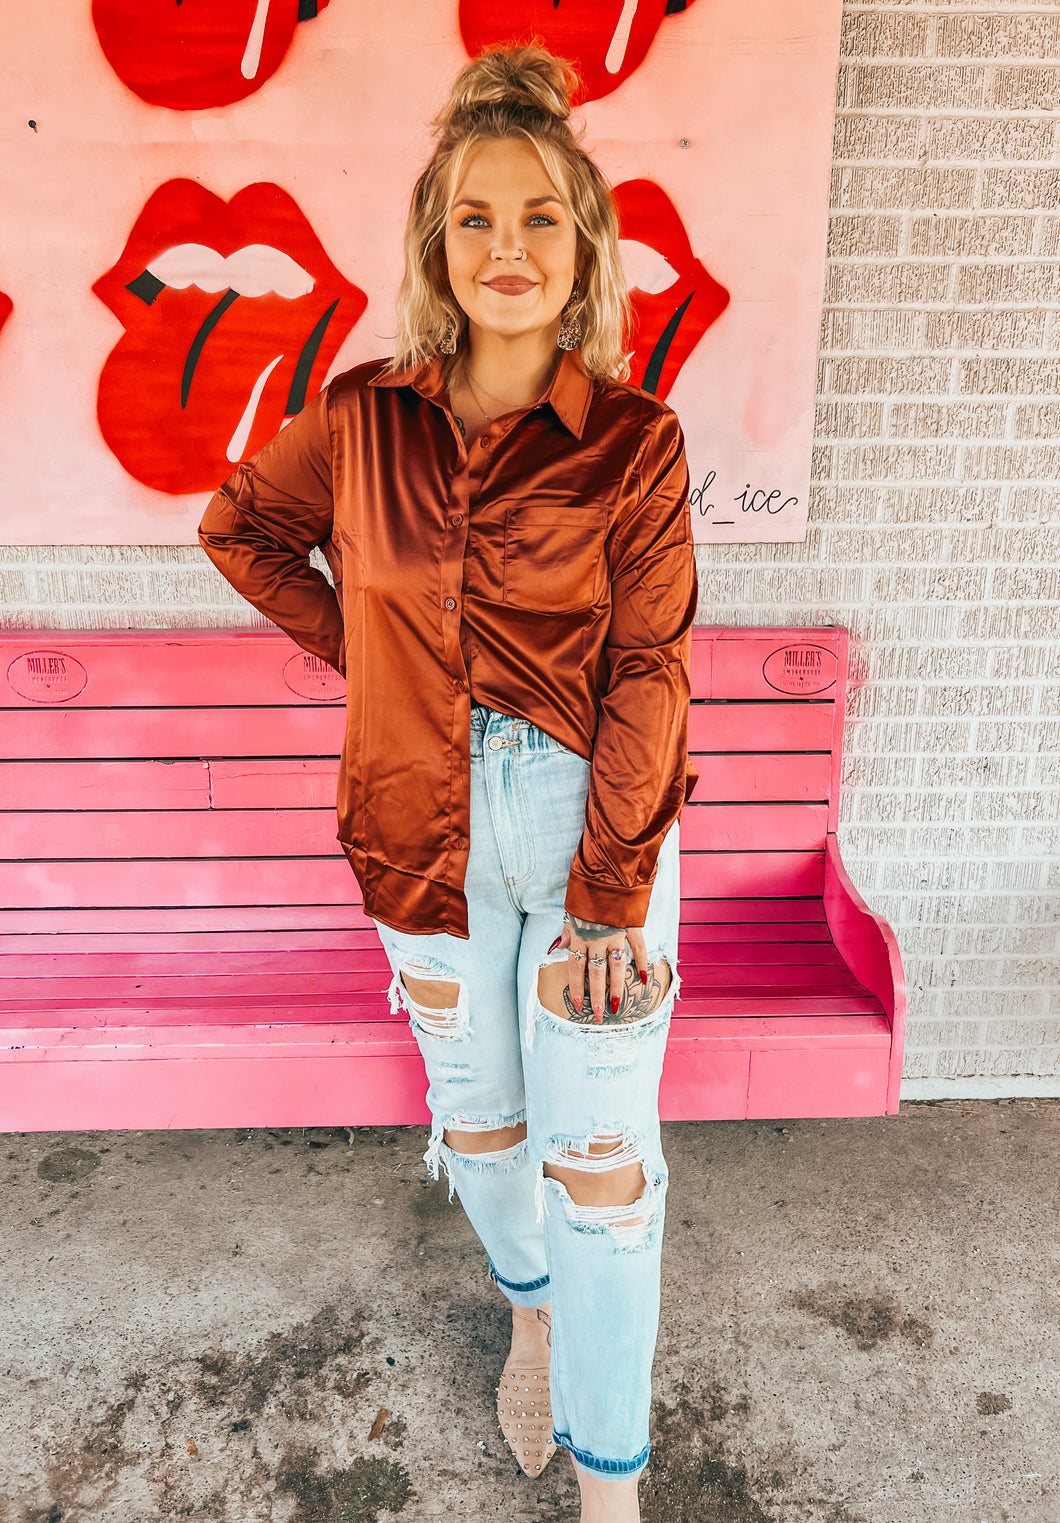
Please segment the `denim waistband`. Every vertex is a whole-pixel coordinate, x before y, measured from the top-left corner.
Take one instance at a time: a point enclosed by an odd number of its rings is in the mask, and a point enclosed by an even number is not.
[[[471,754],[480,756],[485,746],[492,751],[515,749],[525,752],[553,752],[574,755],[569,749],[528,720],[509,715],[472,700],[470,718]]]

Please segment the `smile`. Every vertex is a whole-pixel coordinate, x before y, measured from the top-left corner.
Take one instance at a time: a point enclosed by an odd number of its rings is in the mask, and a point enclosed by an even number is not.
[[[489,282],[485,282],[486,287],[501,294],[512,295],[522,294],[534,288],[534,283],[524,278],[511,276],[513,277],[499,277]]]

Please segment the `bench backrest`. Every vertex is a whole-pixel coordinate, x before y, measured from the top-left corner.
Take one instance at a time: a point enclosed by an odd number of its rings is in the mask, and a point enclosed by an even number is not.
[[[0,851],[0,931],[63,933],[92,927],[141,932],[366,925],[350,902],[357,889],[335,839],[334,786],[343,725],[342,682],[332,670],[275,631],[11,633],[0,639],[0,794],[4,813]],[[821,897],[826,835],[836,827],[847,649],[846,631],[836,629],[699,629],[694,636],[691,738],[701,781],[682,821],[682,879],[686,918],[695,920],[697,900]]]

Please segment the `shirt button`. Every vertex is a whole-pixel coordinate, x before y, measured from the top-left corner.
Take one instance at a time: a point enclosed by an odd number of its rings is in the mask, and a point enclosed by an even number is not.
[[[490,438],[485,436],[480,436],[479,442],[482,449],[488,451],[491,447],[492,442]]]
[[[457,679],[454,683],[455,691],[459,693],[466,691],[466,684],[461,680]]]
[[[458,527],[463,524],[463,515],[457,514],[451,517],[450,522],[451,526]]]
[[[457,605],[455,600],[452,598],[446,598],[443,606],[447,611],[451,611],[455,610]]]
[[[467,845],[465,838],[459,836],[454,839],[454,846],[456,850],[461,851],[465,849]]]

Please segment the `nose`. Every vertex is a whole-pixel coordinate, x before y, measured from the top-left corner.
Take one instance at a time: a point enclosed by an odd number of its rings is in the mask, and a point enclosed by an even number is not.
[[[507,225],[502,225],[499,220],[495,227],[495,234],[491,248],[491,258],[498,261],[509,260],[520,260],[525,257],[516,229]]]

